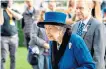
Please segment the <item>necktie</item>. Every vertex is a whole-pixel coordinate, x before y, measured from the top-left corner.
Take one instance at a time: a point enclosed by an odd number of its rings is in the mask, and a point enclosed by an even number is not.
[[[80,37],[83,33],[83,29],[85,24],[84,23],[80,23],[77,30],[77,33]]]

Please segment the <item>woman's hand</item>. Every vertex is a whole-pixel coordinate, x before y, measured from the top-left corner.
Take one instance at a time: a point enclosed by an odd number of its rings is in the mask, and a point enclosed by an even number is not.
[[[45,49],[49,49],[50,47],[48,43],[45,43],[44,46]]]

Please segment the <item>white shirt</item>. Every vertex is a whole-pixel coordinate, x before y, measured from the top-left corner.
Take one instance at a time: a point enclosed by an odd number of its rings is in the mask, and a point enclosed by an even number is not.
[[[86,26],[91,17],[90,15],[88,18],[82,21],[81,24],[83,22],[85,25]]]
[[[88,24],[87,26],[87,24],[91,17],[91,14],[87,19],[83,20],[80,20],[82,21],[80,22],[85,24],[83,30],[83,31],[87,31]]]

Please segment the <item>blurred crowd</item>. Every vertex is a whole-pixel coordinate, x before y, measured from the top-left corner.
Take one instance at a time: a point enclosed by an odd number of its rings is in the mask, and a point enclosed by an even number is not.
[[[10,59],[10,69],[15,69],[16,67],[16,57],[15,57],[19,42],[18,34],[17,21],[17,20],[20,21],[24,35],[24,39],[25,45],[28,51],[28,60],[27,60],[32,67],[34,69],[49,69],[49,59],[48,57],[50,52],[49,51],[50,48],[49,41],[46,34],[45,29],[43,28],[38,27],[37,24],[39,22],[43,22],[45,19],[45,13],[48,12],[62,12],[66,14],[67,15],[66,20],[66,24],[70,26],[71,27],[72,25],[72,31],[77,34],[83,38],[88,48],[91,53],[93,59],[94,59],[96,66],[97,64],[96,69],[106,69],[106,58],[105,60],[106,54],[106,42],[105,44],[106,38],[106,33],[105,29],[106,21],[106,1],[104,0],[91,0],[89,1],[85,0],[89,3],[86,8],[81,6],[79,8],[79,4],[77,7],[76,1],[78,0],[68,0],[67,3],[67,7],[64,9],[58,8],[57,10],[56,4],[56,0],[53,0],[47,1],[47,5],[46,9],[43,5],[45,1],[43,0],[41,0],[40,5],[39,3],[39,8],[36,8],[34,2],[36,1],[32,0],[24,0],[24,8],[22,8],[23,12],[21,12],[16,8],[12,8],[13,6],[14,1],[12,0],[5,0],[0,2],[1,3],[0,12],[0,29],[1,37],[0,35],[1,49],[1,69],[5,69],[5,64],[7,56],[7,52],[9,51]],[[90,17],[91,19],[92,17],[91,22],[94,25],[90,24],[93,27],[89,29],[90,34],[86,35],[88,34],[85,32],[84,34],[80,33],[77,33],[78,31],[78,29],[76,33],[77,25],[77,22],[81,22],[79,21],[82,20],[86,23],[86,22],[90,23]],[[33,62],[32,57],[33,55],[29,52],[32,52],[40,55],[39,56],[39,58],[37,54],[36,58],[38,58],[36,61],[36,62],[37,63]],[[86,25],[88,30],[89,26],[89,25]],[[88,17],[88,20],[83,20]],[[92,22],[93,18],[95,18],[94,21],[93,20]],[[80,0],[82,1],[84,0]],[[86,18],[85,16],[86,14]],[[86,31],[86,29],[84,30]],[[38,60],[38,64],[37,62]],[[85,69],[84,67],[83,69]],[[88,69],[90,69],[89,67]],[[20,8],[21,10],[21,7]],[[94,28],[96,29],[93,29]],[[95,34],[92,34],[93,33]]]

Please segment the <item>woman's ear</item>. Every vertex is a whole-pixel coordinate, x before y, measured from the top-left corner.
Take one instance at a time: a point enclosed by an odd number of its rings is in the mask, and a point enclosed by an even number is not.
[[[62,27],[59,32],[59,34],[61,37],[64,33],[64,31]]]

